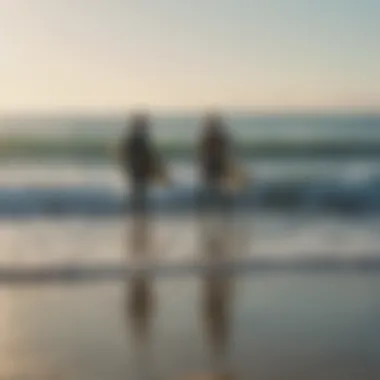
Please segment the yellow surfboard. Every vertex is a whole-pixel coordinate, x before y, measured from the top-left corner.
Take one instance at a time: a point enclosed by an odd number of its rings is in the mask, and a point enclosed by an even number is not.
[[[156,167],[152,176],[152,181],[153,185],[162,186],[169,186],[171,183],[170,177],[166,167],[163,164],[159,163]]]
[[[224,181],[223,180],[223,185],[227,188],[234,191],[243,189],[249,182],[249,177],[245,170],[239,165],[235,163],[231,162],[228,169],[227,175]]]

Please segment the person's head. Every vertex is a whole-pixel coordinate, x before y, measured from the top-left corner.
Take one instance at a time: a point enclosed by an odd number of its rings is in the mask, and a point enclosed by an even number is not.
[[[212,135],[217,134],[222,134],[225,132],[224,129],[224,125],[222,117],[217,113],[209,113],[204,117],[203,124],[203,133],[207,135],[212,134]]]
[[[149,134],[150,124],[149,115],[145,113],[136,113],[131,116],[129,123],[129,131],[131,135],[145,136]]]

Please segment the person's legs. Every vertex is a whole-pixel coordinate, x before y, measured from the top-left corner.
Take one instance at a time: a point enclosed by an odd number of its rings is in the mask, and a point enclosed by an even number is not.
[[[139,215],[146,214],[148,206],[148,191],[147,184],[144,182],[135,182],[132,187],[131,194],[131,207],[132,215],[135,216]]]
[[[145,183],[136,183],[132,190],[131,197],[131,228],[129,237],[130,251],[137,263],[143,263],[143,261],[151,256],[151,227],[148,203],[148,189]]]

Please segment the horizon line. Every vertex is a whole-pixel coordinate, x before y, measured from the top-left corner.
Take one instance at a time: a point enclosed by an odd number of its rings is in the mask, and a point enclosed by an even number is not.
[[[218,107],[125,107],[125,110],[120,107],[104,109],[89,107],[66,107],[51,109],[30,109],[8,110],[0,110],[0,118],[41,117],[106,117],[127,116],[134,112],[145,112],[152,115],[163,116],[190,116],[206,114],[210,112],[214,112],[234,116],[288,116],[297,115],[301,116],[334,115],[367,115],[380,116],[380,107],[306,107]]]

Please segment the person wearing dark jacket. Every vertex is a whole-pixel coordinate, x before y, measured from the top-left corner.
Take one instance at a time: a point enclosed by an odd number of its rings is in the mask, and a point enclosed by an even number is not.
[[[132,186],[143,186],[148,184],[152,176],[155,157],[156,154],[150,136],[150,125],[148,117],[144,115],[137,115],[132,118],[129,125],[127,134],[122,143],[121,154],[123,169]]]
[[[143,114],[139,114],[132,117],[129,125],[127,134],[122,142],[121,151],[121,158],[123,171],[126,178],[129,182],[131,187],[132,202],[131,203],[134,211],[140,211],[144,210],[147,202],[147,192],[155,177],[159,167],[158,162],[158,156],[150,135],[150,122],[148,116]]]
[[[208,115],[205,119],[199,149],[199,156],[201,172],[201,179],[204,185],[221,186],[223,181],[228,174],[228,170],[231,152],[231,146],[229,137],[226,132],[222,119],[217,115]]]
[[[226,185],[231,163],[232,148],[230,139],[225,129],[224,123],[219,115],[214,114],[206,116],[202,126],[202,133],[198,149],[198,156],[200,173],[201,187],[201,193],[199,199],[199,205],[202,210],[211,206],[216,206],[223,209],[230,203],[227,195],[228,191]]]

